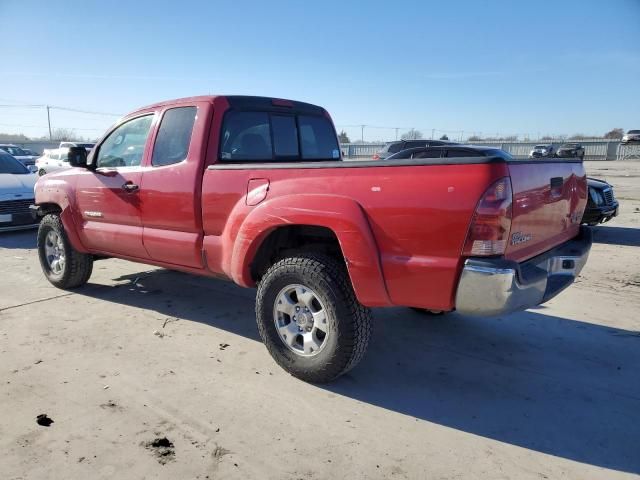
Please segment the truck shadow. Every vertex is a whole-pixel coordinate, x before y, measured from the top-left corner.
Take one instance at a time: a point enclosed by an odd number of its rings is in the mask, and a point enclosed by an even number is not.
[[[595,227],[592,227],[593,235],[593,239],[595,243],[630,246],[640,246],[640,229],[636,228],[605,226],[599,226]]]
[[[358,367],[332,384],[316,387],[385,409],[473,434],[551,455],[583,463],[625,472],[640,473],[638,445],[640,438],[640,385],[637,368],[640,363],[640,333],[548,315],[549,309],[524,312],[504,318],[476,319],[454,314],[430,318],[405,308],[375,309],[374,335],[367,355]],[[119,287],[90,286],[77,293],[112,302],[154,310],[164,315],[207,324],[258,341],[253,309],[255,292],[224,282],[163,270],[157,270],[144,274],[128,275],[114,280],[123,282]]]
[[[0,248],[13,249],[34,249],[37,245],[37,228],[27,230],[4,232],[0,233]]]

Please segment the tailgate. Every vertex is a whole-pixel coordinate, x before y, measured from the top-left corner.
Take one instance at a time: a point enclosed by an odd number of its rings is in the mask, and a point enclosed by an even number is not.
[[[506,258],[520,262],[544,252],[576,236],[587,200],[587,189],[586,176],[583,164],[579,161],[555,160],[533,162],[527,161],[509,163],[513,194],[513,203],[512,222],[509,240],[505,254]]]

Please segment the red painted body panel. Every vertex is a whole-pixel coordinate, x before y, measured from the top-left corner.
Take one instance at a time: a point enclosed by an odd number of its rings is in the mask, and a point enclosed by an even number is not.
[[[139,258],[148,258],[148,254],[142,243],[142,225],[140,215],[139,197],[137,193],[128,193],[121,186],[129,181],[139,185],[142,177],[141,168],[132,167],[105,175],[87,171],[80,171],[77,176],[76,191],[76,209],[75,216],[78,220],[78,233],[84,245],[90,250],[106,251],[112,254],[132,255]]]
[[[139,193],[142,225],[144,225],[143,242],[150,257],[156,260],[192,267],[202,268],[202,232],[200,192],[201,192],[203,164],[202,159],[206,154],[206,143],[201,140],[208,136],[212,111],[211,102],[188,102],[158,107],[159,126],[167,109],[182,106],[196,106],[198,109],[187,157],[183,162],[165,166],[152,167],[152,154],[146,156],[145,168]],[[157,128],[152,134],[155,142]]]
[[[226,97],[193,97],[148,106],[125,117],[121,122],[144,113],[156,114],[140,166],[120,169],[110,176],[79,168],[40,178],[36,190],[36,203],[58,203],[63,210],[63,222],[75,249],[113,256],[198,274],[224,276],[246,287],[254,284],[249,267],[262,241],[277,227],[292,225],[323,226],[333,231],[339,241],[358,300],[369,306],[404,305],[441,310],[452,310],[458,280],[464,259],[460,256],[475,207],[488,186],[500,178],[511,175],[514,194],[513,231],[532,231],[533,242],[509,247],[506,257],[518,260],[529,258],[577,234],[572,218],[581,213],[586,201],[586,181],[582,164],[556,164],[552,167],[532,164],[493,163],[346,168],[286,168],[206,169],[216,163],[223,115],[230,105]],[[183,162],[163,167],[151,166],[151,152],[164,111],[179,106],[197,106],[198,112],[187,157]],[[561,191],[550,192],[549,176],[563,176]],[[128,180],[140,185],[139,192],[127,193],[120,187]]]
[[[346,201],[357,206],[373,236],[375,251],[365,253],[379,260],[384,276],[370,292],[368,287],[371,270],[365,269],[362,273],[365,281],[349,263],[353,283],[360,300],[369,305],[385,303],[374,303],[385,283],[392,304],[422,306],[437,309],[451,309],[460,262],[460,254],[471,216],[479,198],[489,184],[508,173],[504,164],[479,164],[475,165],[444,165],[368,168],[253,170],[206,170],[203,183],[203,223],[209,269],[222,271],[239,283],[247,285],[246,272],[238,276],[238,265],[232,265],[238,255],[232,255],[235,245],[251,240],[266,229],[293,223],[326,226],[336,233],[348,263],[352,259],[346,250],[365,250],[360,238],[341,238],[340,229],[336,225],[354,215],[343,207]],[[243,188],[253,177],[268,178],[270,185],[266,200],[256,208],[256,213],[263,216],[261,228],[241,236],[243,223],[253,217],[252,208],[245,205]],[[207,248],[206,238],[217,235],[221,240],[213,243],[211,249]],[[306,204],[315,196],[319,197],[311,208]]]

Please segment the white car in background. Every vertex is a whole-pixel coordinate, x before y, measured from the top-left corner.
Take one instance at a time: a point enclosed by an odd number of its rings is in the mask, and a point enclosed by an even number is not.
[[[35,163],[36,170],[39,176],[58,171],[65,170],[71,167],[68,159],[69,147],[62,147],[64,148],[50,149],[45,149],[42,156],[37,159]]]
[[[19,230],[37,227],[39,219],[34,219],[30,211],[30,205],[34,203],[34,188],[37,178],[27,167],[3,150],[0,150],[0,231]]]
[[[35,164],[35,160],[37,159],[37,155],[30,155],[26,152],[20,147],[16,145],[12,144],[0,144],[0,150],[5,152],[9,154],[19,161],[24,165],[28,167]]]
[[[536,146],[529,152],[529,158],[539,158],[554,157],[555,149],[553,144],[541,144]]]

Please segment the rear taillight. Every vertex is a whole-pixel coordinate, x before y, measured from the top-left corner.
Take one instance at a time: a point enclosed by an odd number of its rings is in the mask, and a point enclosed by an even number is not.
[[[379,160],[380,158],[379,154],[377,153],[373,155],[372,159],[375,160]]]
[[[503,255],[505,251],[511,226],[512,214],[512,190],[509,176],[500,179],[490,186],[483,195],[478,204],[473,216],[463,251],[463,256],[482,256]]]

